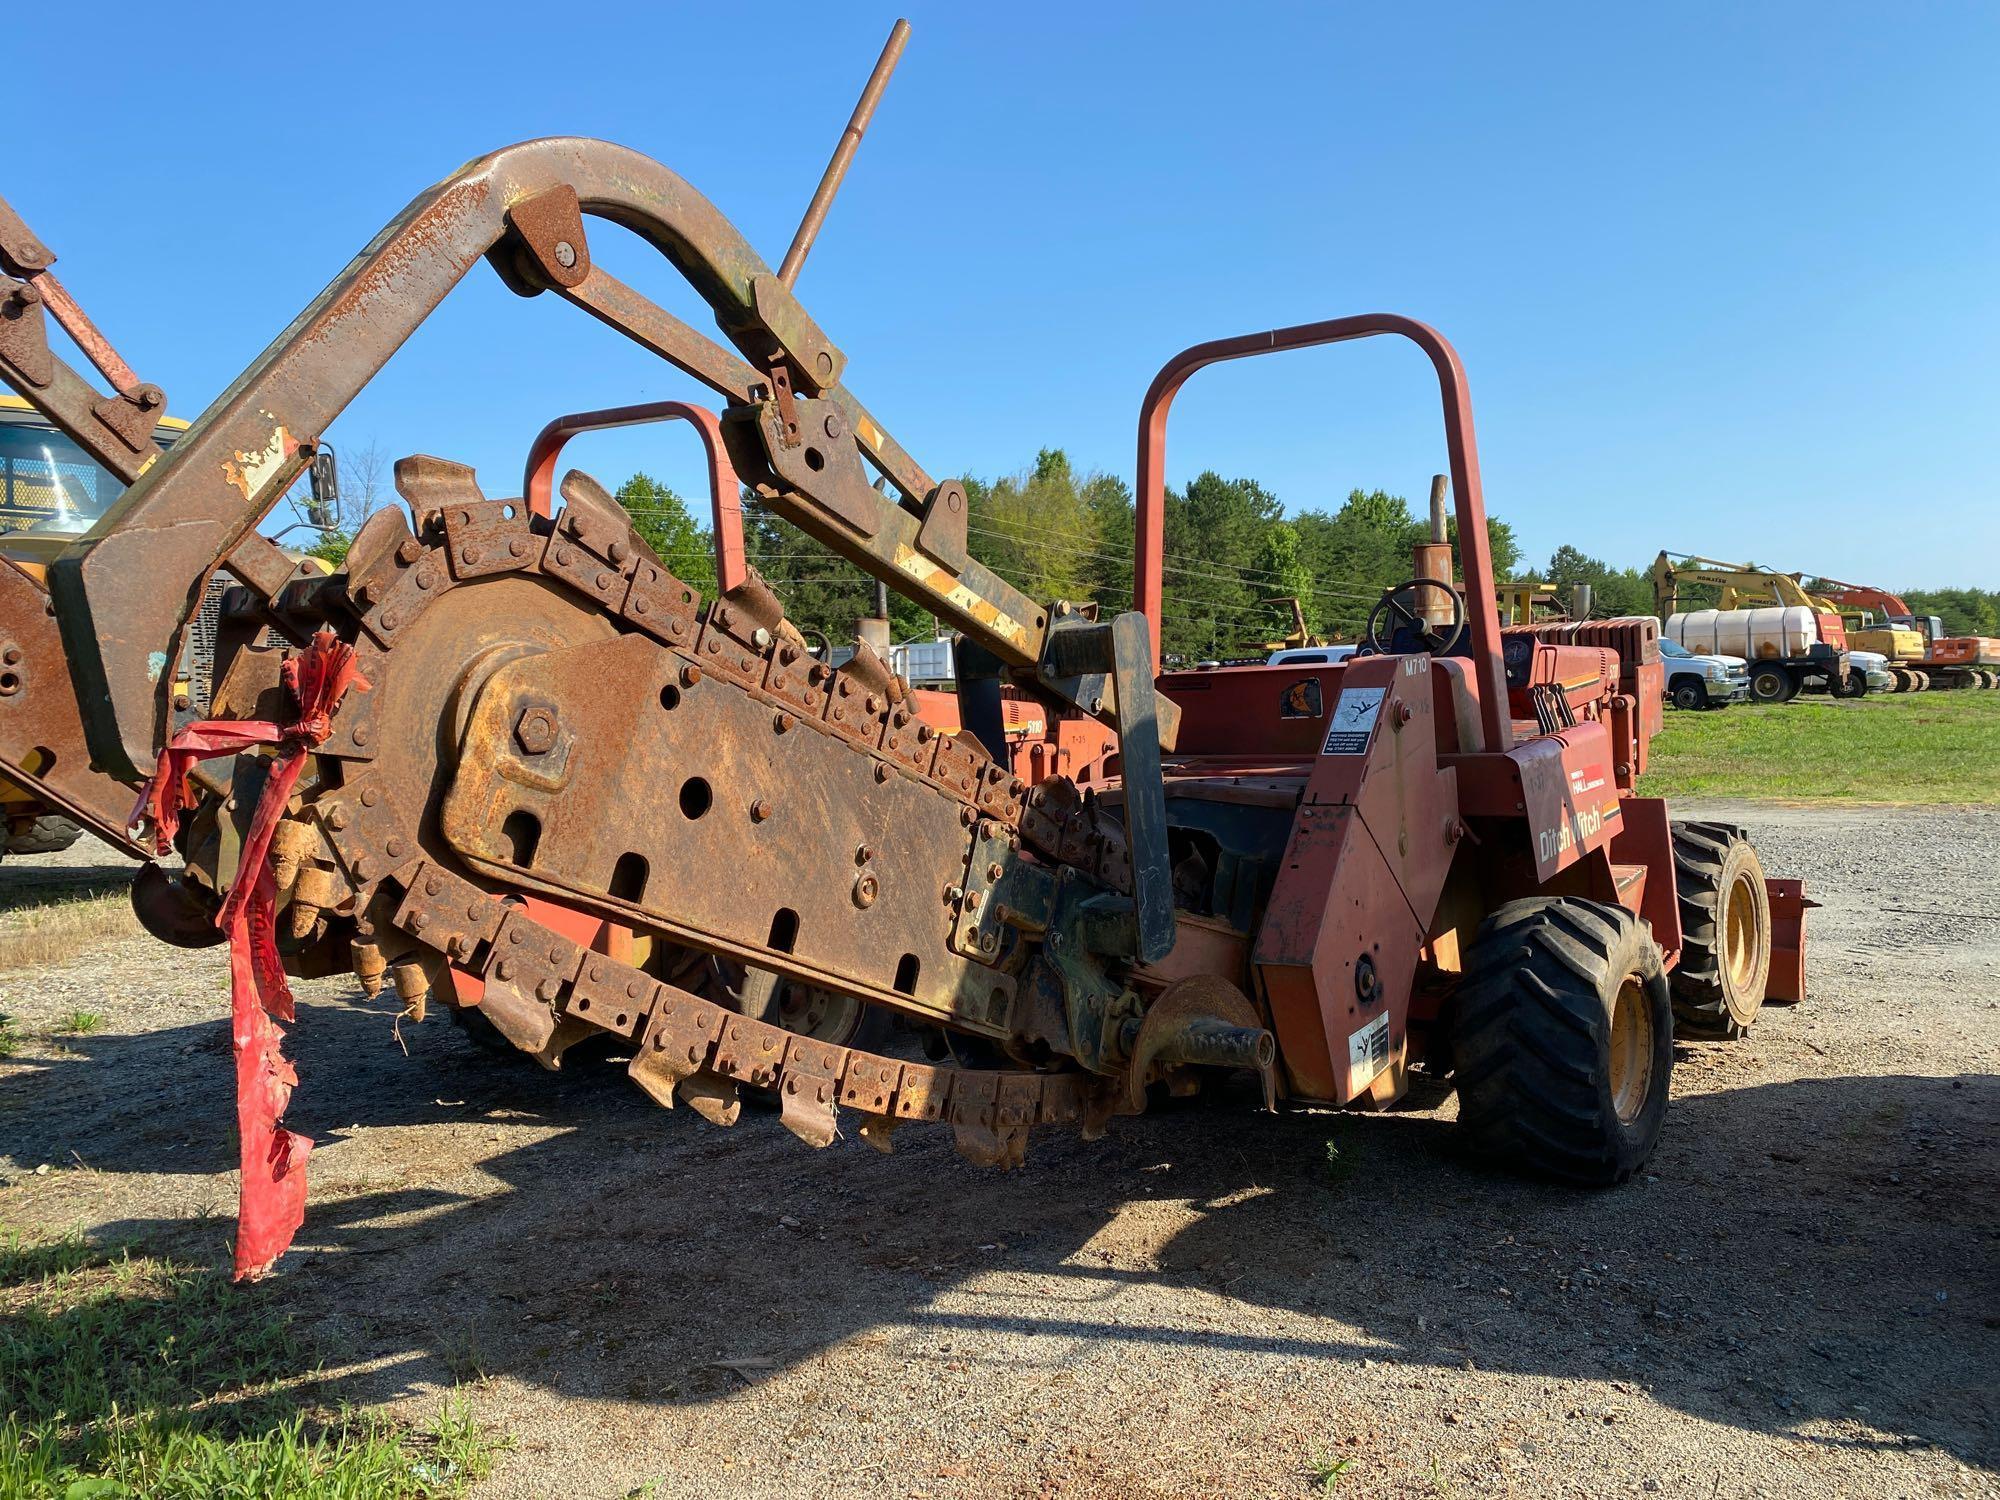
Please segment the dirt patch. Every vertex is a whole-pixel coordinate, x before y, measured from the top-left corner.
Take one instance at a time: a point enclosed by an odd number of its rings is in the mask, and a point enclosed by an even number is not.
[[[390,1035],[389,1009],[333,981],[307,986],[292,1049],[304,1078],[289,1121],[317,1137],[312,1211],[279,1283],[339,1395],[423,1414],[460,1382],[475,1413],[518,1441],[479,1495],[1306,1495],[1326,1481],[1337,1494],[1996,1494],[1995,1368],[2000,1368],[2000,950],[2000,813],[1741,809],[1773,871],[1806,874],[1816,898],[1806,1006],[1768,1013],[1749,1042],[1681,1047],[1667,1138],[1647,1177],[1616,1193],[1577,1195],[1467,1167],[1451,1150],[1449,1098],[1387,1115],[1261,1116],[1212,1107],[1117,1123],[1101,1143],[1038,1135],[1024,1171],[997,1175],[962,1164],[939,1133],[910,1129],[891,1159],[850,1140],[812,1154],[763,1115],[726,1132],[651,1106],[610,1066],[550,1075],[488,1058],[442,1021]],[[0,1221],[40,1231],[81,1226],[222,1265],[234,1192],[223,960],[134,941],[0,987],[24,1044],[0,1069]],[[107,1017],[99,1033],[55,1035],[78,1007]]]

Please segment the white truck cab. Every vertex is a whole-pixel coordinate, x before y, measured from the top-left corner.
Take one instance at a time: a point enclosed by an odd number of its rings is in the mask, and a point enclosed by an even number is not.
[[[1271,653],[1266,664],[1271,666],[1292,665],[1327,665],[1343,663],[1353,656],[1357,648],[1353,643],[1327,646],[1286,648]]]
[[[1659,641],[1665,696],[1677,708],[1692,710],[1723,707],[1747,699],[1750,693],[1748,664],[1744,658],[1732,655],[1693,652],[1664,634]]]

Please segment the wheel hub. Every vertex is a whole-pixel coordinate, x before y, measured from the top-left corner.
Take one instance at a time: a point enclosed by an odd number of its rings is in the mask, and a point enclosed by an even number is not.
[[[1609,1079],[1613,1108],[1622,1124],[1632,1124],[1643,1109],[1650,1090],[1654,1052],[1653,1021],[1641,977],[1633,973],[1624,977],[1612,1008]]]

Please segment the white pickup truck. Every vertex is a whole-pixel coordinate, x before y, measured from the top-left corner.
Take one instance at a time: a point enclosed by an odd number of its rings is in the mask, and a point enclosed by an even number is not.
[[[1678,709],[1718,708],[1747,699],[1750,694],[1750,678],[1747,660],[1737,656],[1694,653],[1664,635],[1659,640],[1666,698]]]

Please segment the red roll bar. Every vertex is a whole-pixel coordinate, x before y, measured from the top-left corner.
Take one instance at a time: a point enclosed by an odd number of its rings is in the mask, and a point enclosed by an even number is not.
[[[662,401],[560,416],[546,425],[535,438],[529,451],[523,485],[524,499],[531,513],[547,517],[551,512],[551,499],[558,457],[570,439],[585,432],[678,419],[691,422],[702,440],[708,463],[719,593],[739,586],[747,575],[740,498],[740,484],[723,446],[717,415],[708,408],[682,401]]]
[[[1202,343],[1181,352],[1160,368],[1142,403],[1138,435],[1136,539],[1134,581],[1135,603],[1149,623],[1156,674],[1161,650],[1165,439],[1169,407],[1188,377],[1211,363],[1386,334],[1408,337],[1428,355],[1438,375],[1458,528],[1458,544],[1479,687],[1479,708],[1488,751],[1506,751],[1513,743],[1469,393],[1462,366],[1450,343],[1428,325],[1394,314],[1366,314]]]

